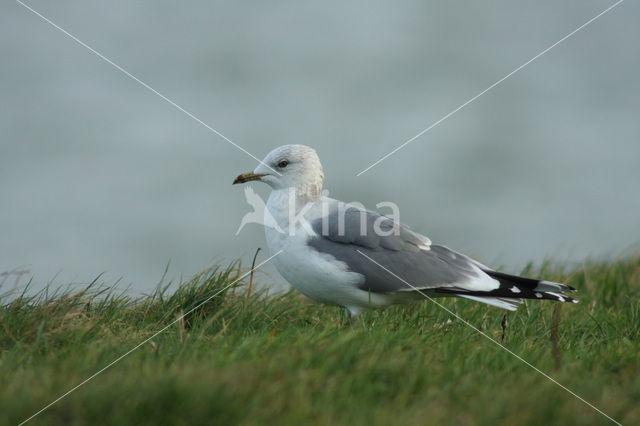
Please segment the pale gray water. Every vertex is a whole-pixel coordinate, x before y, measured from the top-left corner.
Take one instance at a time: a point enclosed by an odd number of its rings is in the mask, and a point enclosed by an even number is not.
[[[588,256],[617,254],[640,241],[640,89],[639,4],[627,1],[361,177],[354,175],[613,3],[604,1],[515,3],[507,1],[471,2],[254,3],[125,1],[49,2],[38,0],[28,4],[259,157],[281,144],[302,143],[315,147],[323,161],[330,195],[347,201],[358,200],[370,207],[386,199],[399,204],[403,221],[435,241],[512,271],[549,255],[561,260],[579,261]],[[256,162],[12,1],[0,5],[1,95],[0,218],[0,272],[26,266],[40,286],[59,273],[55,282],[88,281],[104,270],[111,283],[120,277],[136,291],[152,290],[170,259],[169,277],[188,276],[217,260],[249,259],[257,246],[265,247],[262,228],[251,224],[235,237],[241,216],[249,210],[241,188],[230,186],[235,175],[254,168]],[[269,267],[270,281],[282,281]],[[267,189],[255,184],[257,192],[266,196]]]

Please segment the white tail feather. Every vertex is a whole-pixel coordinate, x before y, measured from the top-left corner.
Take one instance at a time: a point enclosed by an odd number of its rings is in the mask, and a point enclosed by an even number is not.
[[[456,294],[456,296],[483,303],[497,307],[512,311],[515,311],[517,308],[519,303],[522,303],[522,299],[508,299],[508,300],[492,297],[486,297],[467,295],[460,294]]]

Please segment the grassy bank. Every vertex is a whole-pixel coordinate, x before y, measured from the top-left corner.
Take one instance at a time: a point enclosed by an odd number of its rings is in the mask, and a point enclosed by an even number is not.
[[[260,423],[369,424],[608,424],[608,419],[429,301],[365,314],[350,326],[345,324],[342,310],[315,304],[294,292],[266,298],[260,291],[246,298],[246,278],[217,296],[33,419],[31,424],[256,424]],[[241,271],[234,266],[209,270],[180,285],[177,291],[159,290],[151,296],[133,299],[96,283],[82,291],[4,299],[0,308],[0,424],[18,424],[237,278]],[[523,273],[569,284],[579,289],[580,305],[528,302],[516,312],[508,314],[504,345],[624,425],[640,423],[640,257],[609,262],[590,262],[575,271],[552,265]],[[438,300],[499,342],[502,334],[501,321],[505,311],[465,300]],[[559,307],[555,350],[551,339],[554,308]]]

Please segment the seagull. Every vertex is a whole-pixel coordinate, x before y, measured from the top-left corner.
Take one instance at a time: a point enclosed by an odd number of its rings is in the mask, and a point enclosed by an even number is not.
[[[254,170],[237,176],[232,184],[261,181],[273,188],[266,204],[265,214],[274,219],[279,227],[265,227],[266,242],[272,252],[281,252],[274,259],[277,270],[289,283],[304,295],[320,303],[345,307],[349,319],[365,311],[432,297],[460,297],[513,311],[526,299],[536,299],[578,303],[563,293],[576,291],[573,287],[559,283],[528,278],[496,271],[466,256],[441,245],[432,244],[429,238],[413,231],[392,217],[385,216],[360,206],[330,198],[323,189],[323,169],[316,151],[310,147],[302,145],[284,145],[272,150]]]

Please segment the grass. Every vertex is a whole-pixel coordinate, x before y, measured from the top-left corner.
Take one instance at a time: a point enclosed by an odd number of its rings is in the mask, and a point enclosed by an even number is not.
[[[429,301],[367,313],[348,326],[340,309],[316,304],[293,292],[266,297],[263,289],[246,298],[246,278],[222,291],[239,276],[241,269],[235,264],[204,271],[171,291],[166,285],[149,296],[134,298],[116,293],[114,288],[95,282],[81,291],[44,291],[35,296],[18,295],[0,300],[0,424],[18,424],[215,293],[221,293],[34,418],[32,424],[287,424],[607,424],[611,421]],[[640,425],[640,256],[612,261],[590,261],[575,271],[547,263],[541,268],[526,267],[523,273],[569,284],[579,289],[580,305],[530,301],[514,313],[508,313],[504,345],[621,423]],[[440,298],[440,302],[497,340],[501,338],[503,310],[464,300]],[[555,332],[556,356],[550,339],[555,308],[559,319]]]

